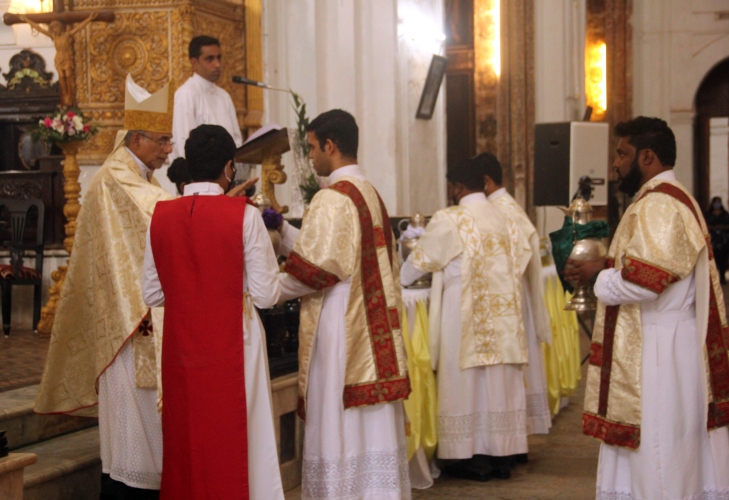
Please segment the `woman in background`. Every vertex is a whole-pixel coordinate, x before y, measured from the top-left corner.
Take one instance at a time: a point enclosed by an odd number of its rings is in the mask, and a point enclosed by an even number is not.
[[[717,197],[712,198],[710,206],[706,213],[706,221],[710,234],[716,265],[719,272],[720,280],[721,284],[726,284],[725,274],[727,270],[729,259],[729,213],[723,206],[721,197]]]

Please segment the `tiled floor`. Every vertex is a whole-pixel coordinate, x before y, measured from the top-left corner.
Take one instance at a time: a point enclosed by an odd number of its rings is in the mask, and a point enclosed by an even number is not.
[[[30,330],[24,330],[12,329],[9,337],[5,337],[0,333],[0,392],[39,383],[42,375],[48,348],[49,338],[42,337]]]

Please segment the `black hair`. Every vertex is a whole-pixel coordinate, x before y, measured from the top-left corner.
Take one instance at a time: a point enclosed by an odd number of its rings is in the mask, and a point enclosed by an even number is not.
[[[357,158],[358,143],[358,127],[354,118],[350,113],[340,109],[334,109],[321,114],[308,124],[306,128],[307,132],[313,132],[319,142],[321,149],[324,149],[327,140],[331,140],[337,147],[343,156],[355,159]]]
[[[213,182],[218,179],[229,161],[234,159],[236,150],[235,142],[226,129],[218,125],[201,125],[191,131],[185,145],[185,156],[190,177],[194,182],[207,181]]]
[[[483,175],[489,176],[494,183],[500,186],[503,185],[503,174],[501,165],[495,155],[485,152],[474,157],[473,160],[476,166],[481,169]]]
[[[628,142],[636,149],[636,157],[641,150],[646,149],[651,149],[664,167],[674,167],[676,158],[676,142],[674,134],[665,121],[658,118],[652,118],[639,116],[631,120],[619,123],[615,127],[615,134],[619,137],[625,137],[629,138]]]
[[[475,161],[471,159],[463,159],[448,168],[446,176],[447,180],[452,183],[462,183],[469,191],[484,191],[485,183],[483,171],[479,168]]]
[[[186,159],[182,157],[177,157],[170,165],[167,171],[167,176],[170,181],[176,185],[179,193],[183,194],[181,188],[182,184],[188,184],[192,182],[188,169]]]
[[[215,45],[220,47],[219,40],[213,37],[204,35],[195,37],[190,41],[188,49],[189,58],[196,58],[200,57],[202,47],[206,46]]]

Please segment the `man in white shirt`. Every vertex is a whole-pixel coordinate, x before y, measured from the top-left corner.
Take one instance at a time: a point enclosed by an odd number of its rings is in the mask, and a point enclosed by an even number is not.
[[[256,308],[272,307],[279,298],[278,266],[271,242],[259,211],[244,198],[222,196],[234,174],[233,160],[235,148],[232,138],[220,125],[202,125],[191,132],[185,148],[191,182],[185,186],[183,198],[157,204],[147,236],[143,274],[143,297],[150,307],[165,306],[164,335],[162,354],[163,411],[162,416],[164,461],[161,491],[163,498],[250,498],[256,500],[283,500],[262,326]]]
[[[237,149],[244,143],[236,114],[235,106],[229,94],[216,84],[222,74],[222,55],[219,40],[209,36],[199,36],[192,39],[189,45],[189,56],[194,74],[175,91],[175,100],[173,124],[173,134],[177,142],[170,156],[171,160],[185,155],[184,147],[191,130],[202,124],[220,125],[230,133]]]

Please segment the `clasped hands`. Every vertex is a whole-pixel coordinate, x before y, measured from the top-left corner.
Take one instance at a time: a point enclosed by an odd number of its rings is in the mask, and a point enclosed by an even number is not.
[[[605,269],[606,259],[605,257],[590,261],[570,259],[566,261],[562,274],[565,280],[569,282],[576,282],[578,286],[587,286],[592,283],[599,272]]]

